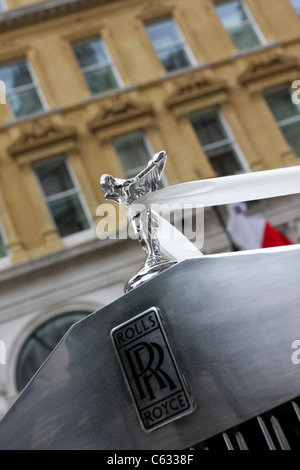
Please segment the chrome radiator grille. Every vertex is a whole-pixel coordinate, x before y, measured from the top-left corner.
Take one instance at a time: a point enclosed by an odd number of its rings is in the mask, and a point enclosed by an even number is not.
[[[252,419],[238,426],[195,445],[190,449],[201,450],[261,450],[300,450],[300,398],[298,398]]]

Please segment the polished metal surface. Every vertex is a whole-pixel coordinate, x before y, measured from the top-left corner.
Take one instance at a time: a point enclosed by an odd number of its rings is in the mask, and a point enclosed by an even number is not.
[[[130,390],[141,425],[145,432],[152,431],[192,412],[194,408],[192,399],[189,394],[187,387],[171,348],[160,313],[157,308],[153,307],[113,329],[111,335],[124,375]]]
[[[220,433],[226,433],[231,441],[228,430],[271,409],[298,397],[300,388],[300,366],[292,363],[292,343],[299,339],[300,325],[299,305],[300,295],[300,246],[293,246],[288,248],[206,257],[181,262],[73,326],[20,396],[0,424],[0,449],[185,449]],[[154,306],[159,308],[171,346],[197,406],[192,413],[149,433],[142,430],[110,336],[111,330]],[[280,429],[282,421],[274,414],[280,425],[273,419],[267,430],[273,442],[275,433],[281,438],[282,445],[286,445]],[[237,435],[239,446],[248,445],[247,439]]]
[[[140,204],[135,214],[131,219],[131,223],[139,243],[147,255],[144,265],[138,273],[126,283],[125,292],[127,292],[141,285],[141,284],[174,265],[176,261],[169,260],[163,257],[160,250],[160,244],[158,239],[159,221],[158,216],[149,208]],[[128,206],[143,196],[158,189],[160,180],[166,164],[167,154],[164,150],[155,154],[144,169],[134,177],[125,180],[117,178],[107,174],[102,175],[100,182],[101,189],[103,190],[106,200],[110,200]]]

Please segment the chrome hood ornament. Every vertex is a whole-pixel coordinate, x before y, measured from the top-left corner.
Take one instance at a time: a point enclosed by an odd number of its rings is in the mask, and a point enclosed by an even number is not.
[[[176,263],[176,261],[169,260],[162,256],[158,237],[159,223],[158,216],[149,207],[139,204],[136,212],[129,218],[138,241],[143,249],[146,253],[146,260],[141,270],[131,279],[126,284],[124,290],[127,292],[137,287],[144,282],[150,279]],[[138,202],[137,200],[151,192],[157,191],[166,164],[167,154],[165,151],[160,151],[153,156],[149,161],[146,167],[133,178],[125,179],[119,179],[107,174],[102,175],[100,181],[100,185],[106,200],[112,200],[119,204],[125,204],[127,207],[134,203]]]

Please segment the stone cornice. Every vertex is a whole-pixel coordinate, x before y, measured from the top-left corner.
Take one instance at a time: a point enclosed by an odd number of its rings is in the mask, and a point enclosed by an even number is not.
[[[126,252],[130,247],[134,249],[136,242],[129,240],[102,240],[94,239],[90,241],[73,247],[66,247],[63,249],[35,259],[22,263],[14,265],[0,272],[0,292],[4,292],[8,289],[39,280],[45,276],[69,269],[73,269],[82,265],[82,264],[97,260],[104,262],[112,255],[117,253]],[[120,264],[119,268],[123,267]]]
[[[67,12],[102,4],[109,3],[107,0],[49,0],[32,4],[22,7],[8,10],[0,14],[0,29],[13,27],[57,16]]]

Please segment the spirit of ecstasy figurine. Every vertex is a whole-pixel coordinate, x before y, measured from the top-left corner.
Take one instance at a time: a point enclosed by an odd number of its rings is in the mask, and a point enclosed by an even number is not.
[[[177,263],[166,259],[161,255],[158,237],[159,222],[158,218],[149,207],[139,205],[136,214],[132,217],[131,222],[138,240],[147,255],[143,268],[131,279],[127,283],[125,287],[125,292],[128,292],[154,276]],[[137,199],[149,193],[157,190],[166,162],[167,154],[164,150],[155,154],[144,169],[134,177],[124,180],[106,174],[101,176],[100,184],[106,200],[112,200],[120,204],[124,204],[128,206],[134,202],[138,202]]]

